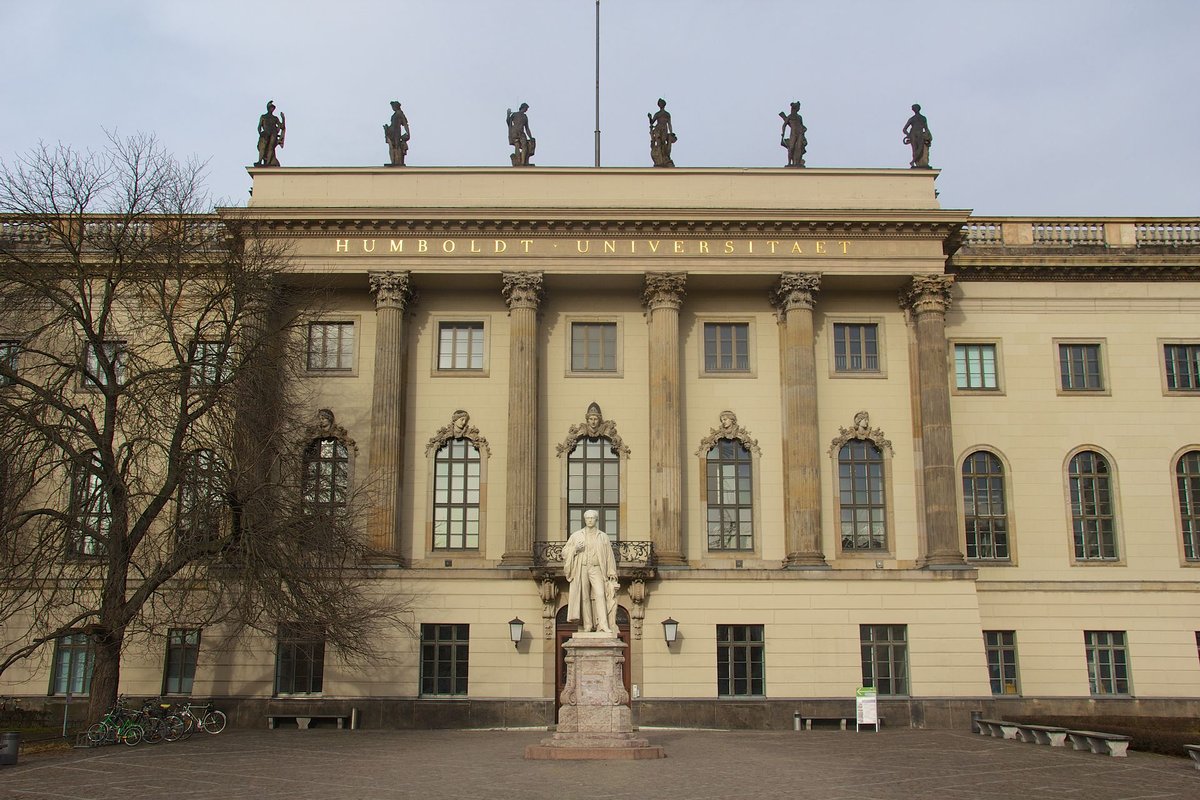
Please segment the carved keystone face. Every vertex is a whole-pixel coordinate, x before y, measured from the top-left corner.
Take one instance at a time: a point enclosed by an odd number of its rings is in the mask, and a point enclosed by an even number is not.
[[[593,436],[598,435],[602,419],[599,414],[591,413],[586,416],[586,423],[589,434]]]

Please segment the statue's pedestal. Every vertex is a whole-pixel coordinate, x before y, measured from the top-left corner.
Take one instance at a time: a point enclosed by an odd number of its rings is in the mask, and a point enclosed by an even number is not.
[[[566,684],[562,693],[557,732],[540,743],[526,747],[525,758],[547,760],[617,759],[625,760],[661,758],[666,756],[662,747],[653,745],[633,733],[628,694],[625,690],[622,674],[625,644],[608,633],[577,633],[564,644],[567,673]]]

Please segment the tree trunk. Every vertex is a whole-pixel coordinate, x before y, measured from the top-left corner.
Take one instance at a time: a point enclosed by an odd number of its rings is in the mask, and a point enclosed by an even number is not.
[[[123,634],[111,631],[93,633],[94,658],[87,716],[88,725],[99,721],[110,706],[117,702]]]

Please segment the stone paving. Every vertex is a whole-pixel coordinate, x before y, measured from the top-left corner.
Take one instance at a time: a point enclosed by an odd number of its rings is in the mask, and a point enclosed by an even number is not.
[[[1135,752],[1123,759],[949,731],[885,730],[877,734],[833,731],[775,732],[646,729],[642,735],[667,749],[667,759],[636,762],[574,762],[524,761],[523,748],[547,735],[544,731],[349,731],[317,730],[233,731],[180,743],[82,750],[60,756],[24,757],[18,766],[0,767],[0,798],[75,800],[120,797],[297,799],[370,800],[399,798],[500,800],[507,798],[682,800],[805,798],[844,800],[1028,798],[1087,800],[1200,799],[1200,773],[1189,760]]]

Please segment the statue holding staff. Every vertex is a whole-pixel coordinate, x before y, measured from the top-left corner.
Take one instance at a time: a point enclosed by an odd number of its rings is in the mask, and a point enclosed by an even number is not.
[[[790,103],[790,113],[779,112],[779,116],[783,121],[780,144],[787,149],[788,160],[786,167],[805,167],[804,156],[807,148],[806,129],[799,111],[800,101]],[[790,127],[790,135],[788,131]]]
[[[526,103],[522,103],[516,113],[509,108],[506,113],[506,122],[508,129],[509,143],[514,147],[514,151],[510,156],[513,166],[532,166],[530,159],[534,153],[537,141],[533,138],[529,125],[527,112],[530,106]]]
[[[672,145],[677,141],[677,137],[673,130],[670,113],[665,110],[666,102],[663,98],[657,100],[658,109],[657,113],[647,113],[650,127],[650,140],[652,161],[655,167],[675,167],[671,156]]]
[[[909,167],[914,168],[930,169],[929,152],[932,141],[932,137],[926,117],[920,113],[922,108],[918,103],[911,106],[913,113],[902,129],[904,136],[904,143],[911,145],[912,157]]]
[[[283,147],[286,133],[286,117],[281,113],[278,118],[273,114],[275,107],[274,101],[268,101],[266,108],[266,113],[260,116],[258,124],[258,159],[253,166],[260,167],[279,167],[280,163],[275,152],[276,148]]]
[[[405,166],[405,157],[408,150],[408,142],[410,138],[410,130],[408,121],[399,101],[393,100],[390,104],[393,111],[390,122],[383,125],[386,140],[389,150],[389,163],[386,165],[392,167]]]

